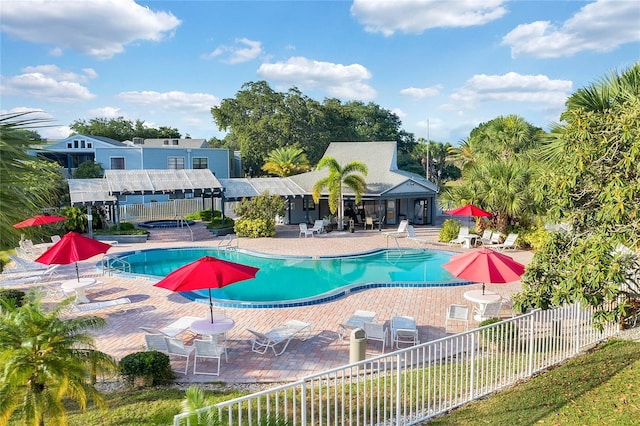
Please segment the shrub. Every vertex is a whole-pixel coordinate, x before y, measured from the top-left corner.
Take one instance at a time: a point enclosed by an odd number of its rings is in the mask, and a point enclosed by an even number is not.
[[[439,241],[444,242],[448,242],[457,237],[461,226],[459,221],[454,219],[446,219],[443,223],[442,227],[439,233]]]
[[[481,331],[481,337],[487,342],[492,342],[496,343],[505,342],[518,338],[518,327],[512,322],[504,324],[500,327],[496,327],[489,329],[485,329]],[[501,318],[490,318],[480,322],[479,327],[483,327],[489,325],[501,322]]]
[[[206,222],[210,222],[213,218],[221,216],[221,212],[216,210],[212,212],[209,208],[205,210],[202,210],[185,216],[185,219],[190,220],[200,220]]]
[[[134,225],[132,223],[128,222],[121,222],[120,225],[120,230],[123,231],[130,231],[135,229]]]
[[[235,222],[234,231],[237,236],[242,237],[256,238],[263,237],[271,237],[275,236],[275,221],[272,219],[245,219],[241,218]]]
[[[235,223],[233,219],[229,217],[225,217],[224,220],[219,217],[215,218],[213,218],[211,222],[207,227],[209,229],[218,229],[222,228],[233,227]]]
[[[0,304],[7,303],[13,305],[11,306],[19,307],[23,305],[25,294],[25,292],[15,289],[4,289],[0,291]]]
[[[125,379],[129,384],[133,384],[136,378],[145,378],[145,385],[161,385],[170,383],[175,376],[171,368],[169,356],[163,353],[156,351],[146,351],[133,353],[123,357],[120,363],[121,372]]]
[[[531,229],[523,229],[517,230],[518,234],[518,243],[525,247],[530,247],[534,249],[538,249],[542,247],[546,242],[550,240],[551,233],[542,226],[537,226]]]

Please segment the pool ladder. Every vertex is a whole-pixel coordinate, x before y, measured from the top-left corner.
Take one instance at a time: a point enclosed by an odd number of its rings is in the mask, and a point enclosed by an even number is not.
[[[218,246],[217,245],[218,250],[224,249],[225,250],[234,250],[238,248],[239,244],[239,240],[232,234],[228,234],[223,237],[223,239],[219,241]],[[234,241],[235,243],[235,248],[233,245]]]
[[[114,272],[122,272],[131,273],[131,265],[123,259],[113,256],[108,255],[104,255],[102,259],[102,275],[112,276]]]
[[[194,241],[193,231],[184,216],[176,215],[175,214],[174,219],[180,228],[186,226],[190,233],[191,242],[192,241]]]

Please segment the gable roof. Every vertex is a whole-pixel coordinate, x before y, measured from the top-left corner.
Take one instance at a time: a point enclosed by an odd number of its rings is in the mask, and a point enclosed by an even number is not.
[[[334,142],[329,145],[323,157],[332,157],[343,166],[354,160],[361,161],[367,165],[368,172],[365,178],[367,185],[367,192],[362,196],[381,196],[408,181],[416,183],[427,191],[434,194],[438,192],[438,186],[419,175],[397,169],[397,156],[396,141],[389,142]],[[289,177],[299,186],[310,193],[317,181],[328,175],[328,170],[316,170]],[[347,188],[344,194],[354,194]]]

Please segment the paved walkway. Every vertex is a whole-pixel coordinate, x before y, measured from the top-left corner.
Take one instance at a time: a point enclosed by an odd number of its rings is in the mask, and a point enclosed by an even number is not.
[[[342,342],[336,333],[338,323],[346,319],[358,308],[378,312],[377,321],[385,322],[395,315],[412,315],[418,324],[420,341],[424,342],[444,337],[445,308],[452,303],[471,305],[461,295],[469,289],[481,287],[478,283],[466,286],[431,288],[383,288],[364,291],[327,303],[306,307],[274,309],[225,309],[226,313],[235,320],[236,325],[228,334],[229,363],[222,362],[220,376],[192,375],[192,357],[188,375],[178,374],[178,382],[206,382],[216,380],[239,383],[274,382],[292,381],[304,376],[349,363],[349,340]],[[138,327],[144,325],[160,328],[183,316],[205,317],[208,313],[208,305],[189,301],[178,294],[152,286],[148,280],[104,276],[94,268],[100,256],[79,263],[82,276],[95,276],[100,282],[86,293],[93,300],[107,300],[123,297],[131,299],[132,305],[91,312],[107,319],[107,328],[96,332],[97,348],[118,358],[144,349],[144,337]],[[240,239],[238,247],[265,253],[318,255],[355,253],[388,246],[413,247],[420,244],[404,238],[388,239],[380,231],[333,232],[310,238],[298,238],[298,226],[279,226],[276,238]],[[266,331],[289,319],[296,319],[312,324],[311,338],[305,341],[293,340],[283,355],[276,357],[271,350],[263,355],[252,353],[248,328],[260,331]],[[217,247],[220,237],[206,241],[166,242],[154,240],[147,243],[114,246],[109,253],[161,247],[196,246]],[[63,297],[56,293],[61,281],[75,276],[74,265],[65,265],[51,283],[45,284],[45,289],[51,290],[44,301],[52,304]],[[490,286],[507,299],[520,289],[520,283]],[[436,242],[439,228],[418,228],[419,237]],[[517,260],[527,265],[533,255],[526,251],[507,252]],[[371,342],[367,349],[374,354],[380,349],[379,342]],[[187,332],[180,336],[190,341],[194,337]],[[12,286],[27,289],[31,284]],[[451,247],[433,245],[434,248]],[[476,326],[472,319],[470,326]]]

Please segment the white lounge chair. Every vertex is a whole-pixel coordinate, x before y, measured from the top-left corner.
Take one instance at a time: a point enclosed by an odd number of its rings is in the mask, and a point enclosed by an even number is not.
[[[92,310],[104,309],[108,308],[127,304],[131,304],[130,299],[126,298],[120,298],[104,301],[85,303],[73,303],[74,308],[81,312],[94,311]]]
[[[42,263],[32,261],[25,258],[19,256],[9,255],[8,257],[15,262],[16,265],[15,270],[32,271],[46,270],[50,265],[46,265]]]
[[[406,344],[415,345],[419,343],[418,331],[414,318],[410,316],[395,316],[391,318],[391,330],[392,340],[398,350],[401,344]]]
[[[512,233],[508,235],[503,243],[495,244],[491,244],[486,247],[488,247],[493,249],[504,250],[510,249],[515,250],[516,248],[516,241],[518,237],[518,234],[517,234]]]
[[[429,244],[432,242],[427,239],[418,237],[413,226],[409,225],[408,225],[406,229],[408,239],[414,242],[422,245],[425,244]]]
[[[300,223],[299,226],[300,231],[299,233],[299,237],[303,235],[305,236],[305,238],[309,235],[311,235],[313,238],[314,231],[308,228],[306,223]]]
[[[311,231],[317,233],[315,234],[319,234],[324,232],[324,227],[323,220],[315,220],[314,225],[312,228],[310,228]]]
[[[304,340],[310,335],[310,324],[301,321],[293,320],[289,320],[281,325],[265,333],[262,333],[254,330],[246,329],[255,336],[252,339],[252,351],[257,353],[264,354],[270,347],[276,356],[281,355],[286,349],[290,341],[295,337]],[[284,344],[278,352],[276,346],[282,343]]]
[[[342,340],[345,336],[351,330],[357,328],[363,328],[364,323],[369,323],[373,322],[378,313],[364,310],[356,310],[352,316],[345,322],[339,324],[339,328],[338,333]]]
[[[187,330],[193,321],[198,320],[202,318],[189,316],[185,316],[178,319],[166,326],[161,328],[160,329],[146,326],[140,326],[139,329],[149,334],[158,334],[170,337],[174,337],[179,334]]]
[[[491,244],[492,240],[491,239],[493,232],[489,229],[485,229],[480,237],[476,239],[476,245],[480,244],[482,245]]]
[[[466,238],[469,234],[469,227],[467,226],[461,226],[457,237],[449,241],[449,245],[459,244],[463,244],[466,242]]]
[[[147,334],[143,337],[145,337],[145,342],[146,350],[149,351],[155,350],[166,354],[168,351],[167,342],[166,344],[165,336],[161,334]]]
[[[385,232],[384,235],[388,237],[400,237],[405,235],[406,233],[407,228],[408,224],[408,220],[402,220],[399,224],[399,225],[396,231],[390,232]]]

